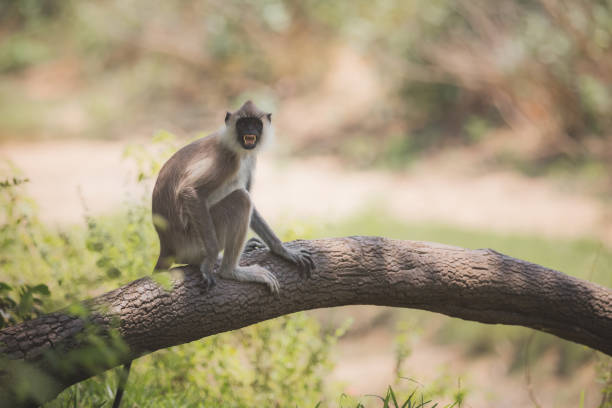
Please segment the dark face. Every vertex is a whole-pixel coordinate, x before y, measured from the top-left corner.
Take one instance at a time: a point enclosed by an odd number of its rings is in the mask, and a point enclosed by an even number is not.
[[[262,135],[263,125],[261,119],[254,117],[245,117],[237,120],[236,125],[236,132],[238,141],[244,149],[249,150],[255,148]]]

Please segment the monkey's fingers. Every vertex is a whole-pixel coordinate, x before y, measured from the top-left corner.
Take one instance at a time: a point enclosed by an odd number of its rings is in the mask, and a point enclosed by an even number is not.
[[[312,257],[312,252],[308,249],[300,249],[300,253],[304,255],[304,256],[311,257]]]
[[[314,263],[310,254],[307,254],[301,251],[300,250],[298,257],[298,268],[301,276],[310,277],[314,268]]]
[[[277,280],[272,283],[274,284],[270,284],[269,287],[270,292],[276,297],[279,298],[280,296],[280,285]]]
[[[299,275],[302,277],[304,277],[307,273],[306,266],[301,258],[298,257],[296,260],[296,263]]]
[[[307,262],[311,271],[316,269],[316,265],[312,257],[312,253],[308,250],[302,250],[303,255],[304,253],[304,258]]]
[[[244,251],[246,252],[250,252],[259,249],[264,249],[266,248],[266,244],[260,239],[255,237],[249,239],[245,245]]]
[[[309,265],[311,269],[316,269],[316,266],[313,260],[312,252],[308,249],[301,249],[300,252]]]
[[[263,280],[264,282],[268,287],[271,293],[277,297],[279,297],[280,287],[280,285],[276,277],[270,272],[264,269],[264,273]]]

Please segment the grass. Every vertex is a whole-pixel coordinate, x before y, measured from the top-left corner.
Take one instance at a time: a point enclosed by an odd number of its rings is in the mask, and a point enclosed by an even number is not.
[[[393,390],[392,386],[389,386],[385,395],[385,396],[370,394],[363,397],[374,399],[378,401],[381,405],[373,405],[369,404],[368,406],[376,406],[382,408],[443,408],[437,402],[435,403],[430,399],[426,399],[422,393],[417,393],[416,389],[406,395],[402,395]],[[350,397],[343,393],[339,404],[340,408],[346,407],[365,408],[367,407],[360,400],[355,401]],[[456,398],[454,402],[443,406],[445,408],[451,408],[461,405],[461,398]],[[322,402],[319,402],[314,408],[323,408]],[[344,405],[345,400],[349,401],[347,406]]]

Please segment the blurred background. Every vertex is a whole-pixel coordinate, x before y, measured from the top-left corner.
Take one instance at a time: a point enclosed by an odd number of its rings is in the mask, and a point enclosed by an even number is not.
[[[255,203],[285,239],[354,235],[378,235],[402,239],[434,241],[471,248],[490,247],[612,288],[612,0],[360,0],[164,1],[0,0],[0,150],[2,181],[0,203],[0,323],[5,326],[107,291],[150,272],[159,245],[150,221],[150,191],[160,165],[182,144],[218,129],[226,113],[250,98],[273,114],[278,143],[260,159],[254,191]],[[435,403],[472,407],[587,407],[610,406],[612,366],[610,359],[577,345],[528,329],[476,324],[425,312],[361,306],[302,313],[152,354],[136,362],[123,406],[199,406],[203,400],[214,406],[351,406],[381,406],[369,393],[384,396],[389,387],[404,400],[414,391]],[[113,371],[66,390],[51,406],[110,406],[117,376]]]

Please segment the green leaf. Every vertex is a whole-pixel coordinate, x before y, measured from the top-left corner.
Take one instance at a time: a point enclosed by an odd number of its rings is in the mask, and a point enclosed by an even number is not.
[[[96,261],[96,266],[98,266],[100,268],[104,268],[110,264],[111,259],[105,256],[103,256]]]
[[[172,277],[170,273],[166,272],[159,272],[161,273],[156,273],[152,275],[151,274],[151,279],[154,281],[165,290],[167,291],[171,291],[173,287]]]
[[[32,293],[38,293],[42,295],[48,296],[50,295],[50,291],[47,285],[43,284],[38,284],[30,289]]]
[[[391,386],[390,385],[388,389],[389,397],[390,395],[392,402],[393,400],[394,407],[399,408],[399,404],[398,403],[394,392]]]
[[[83,318],[88,316],[89,315],[89,311],[81,304],[76,303],[71,305],[67,308],[68,313],[75,316],[82,317]]]
[[[9,285],[4,282],[0,282],[0,292],[8,292],[12,290],[13,288]]]
[[[99,241],[88,241],[86,246],[88,250],[95,252],[101,252],[104,248],[104,243]]]
[[[26,291],[22,296],[19,301],[19,304],[17,308],[19,315],[22,317],[26,316],[31,310],[33,305],[33,301],[32,296],[30,291]]]
[[[112,279],[117,278],[121,276],[121,272],[118,268],[114,267],[112,267],[106,270],[106,275],[110,278]]]

